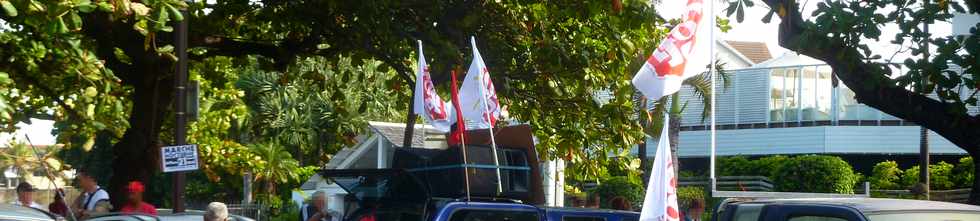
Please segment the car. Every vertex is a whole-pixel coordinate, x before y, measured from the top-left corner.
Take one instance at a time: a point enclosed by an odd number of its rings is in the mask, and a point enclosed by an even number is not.
[[[601,209],[571,208],[563,207],[549,207],[543,208],[547,220],[564,221],[638,221],[640,214],[637,212],[617,210]]]
[[[0,220],[7,221],[47,221],[64,220],[59,216],[55,215],[42,210],[10,204],[0,204]]]
[[[171,209],[157,209],[157,215],[137,214],[110,213],[102,214],[85,220],[88,221],[201,221],[205,212],[197,210],[186,210],[185,212],[174,214]],[[254,221],[254,219],[242,216],[232,214],[229,221]]]
[[[860,198],[814,198],[810,199],[785,199],[751,200],[729,199],[720,204],[712,217],[712,221],[975,221],[980,220],[980,207],[971,205],[945,202],[899,199]]]

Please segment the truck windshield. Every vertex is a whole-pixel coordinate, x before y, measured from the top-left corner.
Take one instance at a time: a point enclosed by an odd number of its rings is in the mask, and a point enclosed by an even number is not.
[[[453,213],[451,217],[450,221],[539,221],[538,213],[533,211],[514,211],[500,210],[478,209],[463,209]]]
[[[980,213],[962,212],[909,212],[907,213],[898,213],[872,214],[868,215],[869,221],[967,221],[980,220]]]

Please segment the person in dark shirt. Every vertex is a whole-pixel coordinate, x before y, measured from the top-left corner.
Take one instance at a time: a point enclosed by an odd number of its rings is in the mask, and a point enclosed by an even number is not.
[[[68,217],[68,208],[67,204],[64,199],[64,193],[63,189],[57,189],[55,194],[54,197],[54,201],[48,205],[48,211],[55,214],[59,215],[63,217]]]

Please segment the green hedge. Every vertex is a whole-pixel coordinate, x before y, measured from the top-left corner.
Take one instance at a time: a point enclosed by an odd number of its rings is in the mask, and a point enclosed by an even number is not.
[[[785,161],[775,172],[774,179],[776,191],[799,192],[838,193],[850,194],[854,193],[854,187],[861,179],[861,175],[854,172],[851,166],[841,158],[833,156],[805,155],[791,158]]]
[[[876,164],[873,168],[872,175],[867,179],[870,184],[872,189],[903,189],[901,182],[900,184],[900,179],[903,172],[895,161],[886,161]]]
[[[595,189],[591,190],[589,195],[596,194],[600,195],[600,206],[603,208],[611,208],[610,200],[618,196],[625,197],[631,204],[632,208],[639,208],[642,203],[645,192],[639,177],[618,176],[614,176],[601,181],[599,185]]]

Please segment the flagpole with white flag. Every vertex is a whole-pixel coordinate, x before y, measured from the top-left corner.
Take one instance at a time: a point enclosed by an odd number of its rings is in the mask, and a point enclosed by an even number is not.
[[[676,176],[674,172],[668,136],[669,134],[669,116],[664,116],[664,126],[660,135],[654,162],[651,171],[650,181],[649,181],[643,203],[639,221],[678,221],[680,218],[677,201]]]
[[[710,155],[709,162],[710,172],[709,183],[711,187],[710,191],[713,193],[716,189],[715,159],[716,149],[716,118],[715,111],[716,77],[714,71],[716,63],[715,54],[715,30],[716,26],[715,7],[715,0],[708,0],[710,9],[709,13],[710,43],[709,55],[710,57],[710,65],[708,73],[710,74],[711,87],[710,100],[711,105],[710,116]]]
[[[488,71],[477,48],[475,41],[475,37],[471,36],[471,43],[474,53],[474,64],[479,64],[485,67],[478,67],[477,74],[479,74],[480,84],[480,97],[482,100],[484,111],[486,118],[489,122],[489,132],[491,143],[492,152],[497,180],[497,192],[502,193],[502,185],[501,172],[499,166],[499,158],[497,152],[497,147],[495,142],[494,127],[494,120],[496,116],[493,116],[494,113],[490,111],[489,103],[491,102],[486,99],[486,84],[482,83],[490,80],[486,77],[489,77]],[[471,67],[467,74],[473,73],[473,67],[471,64]]]

